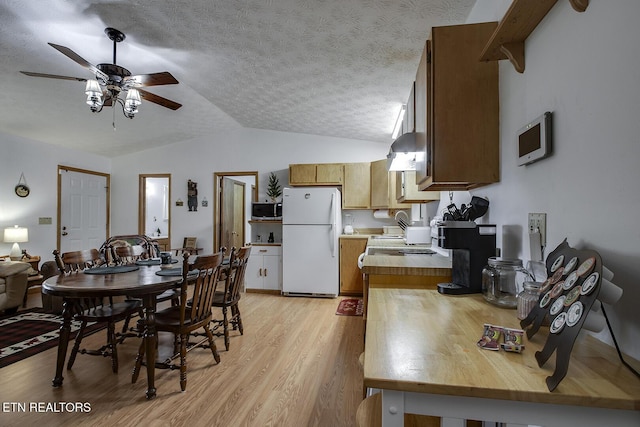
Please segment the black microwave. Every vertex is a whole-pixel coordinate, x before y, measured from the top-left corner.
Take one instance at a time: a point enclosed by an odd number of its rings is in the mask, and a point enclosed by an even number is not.
[[[277,220],[282,219],[282,203],[252,203],[252,219],[257,220]]]

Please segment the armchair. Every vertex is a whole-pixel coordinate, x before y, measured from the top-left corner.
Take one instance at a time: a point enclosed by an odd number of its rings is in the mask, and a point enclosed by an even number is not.
[[[0,264],[0,311],[4,311],[8,313],[15,313],[21,304],[27,287],[28,273],[31,265],[27,263],[18,261],[2,261]]]

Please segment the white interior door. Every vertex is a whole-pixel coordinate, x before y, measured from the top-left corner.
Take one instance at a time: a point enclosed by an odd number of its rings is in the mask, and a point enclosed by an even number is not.
[[[60,168],[60,202],[59,247],[61,253],[94,248],[98,249],[107,238],[108,222],[107,202],[108,196],[108,175]]]

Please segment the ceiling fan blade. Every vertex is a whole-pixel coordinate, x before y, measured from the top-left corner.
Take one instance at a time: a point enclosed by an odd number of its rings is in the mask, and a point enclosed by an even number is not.
[[[125,77],[125,81],[132,87],[138,87],[151,86],[162,85],[177,84],[179,83],[170,72],[160,72],[158,73],[136,75]]]
[[[19,71],[27,76],[38,77],[57,79],[72,80],[74,81],[85,82],[88,80],[86,78],[72,77],[68,76],[64,76],[49,74],[39,73],[24,71]]]
[[[90,63],[73,51],[67,47],[51,43],[47,43],[51,46],[80,65],[88,69],[98,76],[108,79],[108,76],[94,65]]]
[[[143,99],[150,102],[155,103],[162,106],[176,111],[178,109],[183,105],[178,103],[162,97],[146,91],[141,89],[137,89]]]

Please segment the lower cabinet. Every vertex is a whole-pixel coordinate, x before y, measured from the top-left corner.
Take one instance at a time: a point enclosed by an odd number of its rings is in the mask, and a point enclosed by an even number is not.
[[[368,239],[367,237],[360,238],[348,237],[340,237],[340,294],[347,295],[363,294],[363,280],[362,273],[357,264],[358,257],[365,251]]]
[[[245,288],[248,290],[274,290],[278,291],[282,289],[282,247],[279,245],[263,245],[253,244],[245,275]]]

